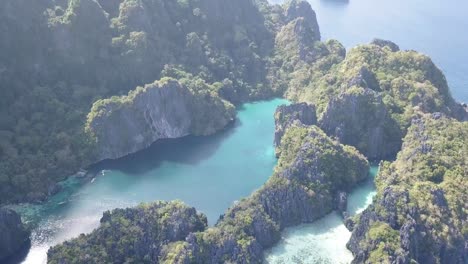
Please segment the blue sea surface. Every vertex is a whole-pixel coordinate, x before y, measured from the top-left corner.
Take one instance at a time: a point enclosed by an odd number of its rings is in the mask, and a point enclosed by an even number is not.
[[[399,45],[401,49],[415,50],[430,56],[438,67],[442,69],[447,78],[452,95],[457,101],[468,102],[468,1],[452,0],[358,0],[308,0],[316,13],[320,28],[322,39],[337,39],[348,49],[359,44],[369,43],[374,38],[381,38],[390,40]],[[282,3],[284,0],[269,0],[274,3]]]

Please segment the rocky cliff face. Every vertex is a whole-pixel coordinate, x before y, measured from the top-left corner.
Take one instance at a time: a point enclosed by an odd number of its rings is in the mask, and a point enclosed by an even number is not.
[[[320,41],[321,38],[320,31],[316,17],[315,11],[313,10],[308,2],[301,0],[291,0],[285,8],[285,12],[286,22],[290,22],[300,17],[304,19],[305,23],[307,23],[309,28],[313,31],[313,37],[316,41]]]
[[[468,132],[468,124],[451,119],[438,112],[431,115],[423,115],[413,121],[404,140],[403,147],[395,162],[382,162],[376,180],[378,193],[372,205],[363,212],[356,221],[348,247],[355,256],[353,263],[464,263],[468,262],[467,237],[465,229],[467,224],[466,205],[467,198],[466,151]]]
[[[275,114],[275,133],[274,144],[276,148],[276,152],[278,157],[280,152],[279,149],[281,145],[281,139],[288,128],[294,125],[299,125],[301,124],[307,126],[314,125],[317,123],[317,119],[314,106],[310,105],[306,103],[297,103],[299,104],[283,105],[277,108]]]
[[[96,261],[123,262],[130,259],[164,263],[263,263],[263,249],[273,246],[280,238],[280,232],[286,227],[314,221],[335,209],[345,210],[345,193],[357,183],[368,177],[369,165],[366,159],[355,148],[343,145],[329,137],[315,125],[306,125],[315,122],[314,108],[306,104],[279,107],[277,123],[284,129],[280,144],[281,152],[278,164],[273,175],[264,186],[250,196],[237,203],[222,216],[214,227],[205,229],[206,221],[196,216],[194,209],[188,209],[178,204],[158,203],[150,207],[145,206],[134,209],[118,210],[105,213],[101,221],[101,227],[89,235],[84,235],[49,250],[49,260],[53,263],[73,263],[77,261],[91,262]]]
[[[358,46],[350,50],[341,62],[337,54],[341,54],[337,45],[328,45],[327,51],[335,50],[327,55],[321,55],[319,60],[300,64],[294,62],[294,58],[285,63],[294,69],[286,93],[286,97],[295,101],[311,103],[315,106],[320,126],[327,134],[335,136],[343,143],[353,145],[370,159],[386,159],[394,157],[401,146],[401,140],[410,124],[413,116],[419,113],[427,113],[440,112],[460,120],[466,120],[467,113],[460,104],[456,103],[450,94],[445,77],[430,58],[414,51],[401,51],[395,43],[386,40],[376,39],[371,44]],[[316,43],[316,47],[321,46]]]
[[[232,85],[224,85],[220,95],[235,103],[274,96],[271,87],[266,84],[267,62],[273,49],[275,30],[267,25],[266,18],[271,12],[261,13],[256,3],[264,0],[216,0],[184,1],[164,0],[158,1],[110,0],[5,0],[0,2],[0,93],[0,175],[4,176],[0,185],[0,202],[37,201],[45,199],[50,186],[101,158],[117,157],[134,150],[129,147],[121,150],[118,145],[130,145],[139,141],[123,137],[113,148],[106,145],[99,157],[94,157],[95,146],[84,132],[87,114],[96,100],[126,94],[132,89],[162,79],[167,65],[175,65],[209,83],[224,82]],[[121,133],[116,125],[108,127],[114,131],[109,133],[110,139]],[[199,122],[199,126],[213,127],[213,124]],[[220,120],[212,115],[207,115],[214,120]]]
[[[163,259],[169,263],[263,263],[263,249],[270,247],[280,239],[280,231],[286,227],[311,222],[323,216],[336,208],[334,197],[342,190],[346,191],[359,181],[367,177],[369,166],[365,158],[352,147],[344,146],[326,136],[318,127],[301,125],[288,128],[281,141],[282,150],[276,172],[263,187],[228,210],[226,214],[222,216],[216,226],[203,232],[190,235],[185,242],[178,242],[169,246]]]
[[[320,126],[328,135],[332,135],[336,137],[344,144],[350,145],[354,146],[369,159],[375,159],[390,158],[396,155],[401,146],[401,141],[402,133],[398,124],[392,118],[381,98],[379,94],[373,90],[368,88],[360,88],[354,87],[342,93],[335,98],[331,99],[319,122]]]
[[[194,91],[174,79],[165,79],[154,83],[138,88],[127,96],[102,100],[95,103],[91,112],[88,117],[88,132],[95,136],[98,146],[99,160],[118,158],[145,148],[157,140],[167,138],[177,138],[189,135],[206,135],[214,133],[223,128],[235,118],[235,108],[229,103],[221,99],[214,94],[204,90],[200,91]]]
[[[161,251],[166,243],[182,240],[191,233],[204,230],[207,225],[207,218],[202,214],[197,213],[195,209],[187,206],[180,202],[155,202],[151,204],[143,204],[135,208],[127,209],[117,209],[105,212],[102,217],[100,227],[88,235],[84,235],[51,248],[48,252],[48,263],[130,263],[158,263]]]
[[[23,247],[29,242],[29,233],[24,226],[19,215],[15,212],[9,209],[0,208],[0,232],[1,236],[0,241],[0,261],[1,261],[10,256]]]

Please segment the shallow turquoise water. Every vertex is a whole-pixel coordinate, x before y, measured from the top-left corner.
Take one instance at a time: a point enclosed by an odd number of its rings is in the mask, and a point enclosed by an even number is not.
[[[316,12],[323,39],[336,39],[345,45],[347,49],[359,44],[369,43],[372,39],[377,37],[391,40],[395,42],[403,49],[413,49],[430,56],[443,71],[447,77],[452,94],[458,101],[468,102],[468,1],[452,0],[367,0],[308,0]],[[270,0],[270,2],[281,3],[286,0]]]
[[[282,234],[282,240],[275,246],[266,252],[266,263],[277,264],[313,264],[317,263],[324,264],[339,264],[350,263],[353,258],[351,252],[346,249],[346,244],[351,236],[351,233],[345,228],[342,218],[338,213],[334,212],[311,224],[307,224],[296,227],[286,229]],[[373,180],[378,168],[377,166],[372,166],[370,172],[371,177],[365,182],[361,184],[350,193],[348,199],[348,212],[352,215],[362,212],[372,201],[373,197],[376,193]]]
[[[148,149],[120,160],[105,162],[99,165],[100,175],[83,185],[78,179],[70,179],[65,184],[65,191],[52,198],[48,203],[42,206],[28,206],[20,209],[25,219],[31,223],[39,221],[32,235],[32,247],[23,263],[44,263],[46,259],[46,251],[50,246],[62,241],[90,231],[97,227],[103,211],[119,207],[128,207],[144,202],[179,199],[196,208],[207,215],[210,225],[214,224],[220,215],[237,200],[248,195],[263,184],[270,176],[276,163],[273,144],[274,132],[274,111],[278,105],[286,103],[286,100],[277,100],[247,104],[239,109],[238,120],[223,132],[207,137],[188,137],[183,139],[160,142]]]

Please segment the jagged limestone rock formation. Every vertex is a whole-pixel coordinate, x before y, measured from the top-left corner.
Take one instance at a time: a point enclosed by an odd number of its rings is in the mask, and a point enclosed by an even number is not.
[[[158,263],[162,251],[166,243],[183,240],[191,233],[204,230],[207,225],[206,216],[197,212],[194,208],[189,207],[178,201],[166,202],[159,201],[148,204],[142,204],[135,208],[123,209],[117,209],[105,212],[100,222],[100,226],[90,234],[81,236],[53,247],[48,252],[48,263],[59,263],[63,264],[80,263]]]
[[[280,153],[281,139],[288,128],[294,125],[303,125],[308,126],[317,124],[317,119],[315,111],[315,108],[311,105],[304,103],[297,103],[299,104],[283,105],[278,107],[275,112],[275,133],[274,144],[276,147],[276,153],[278,157]]]
[[[424,114],[413,120],[404,139],[403,147],[395,161],[382,163],[376,179],[378,193],[371,206],[364,211],[356,220],[351,239],[347,245],[355,256],[354,263],[466,263],[468,259],[466,244],[467,238],[466,228],[467,224],[466,202],[468,198],[467,190],[468,122],[459,122],[440,113]]]
[[[323,71],[327,70],[334,64],[338,63],[344,58],[345,50],[343,46],[336,40],[329,40],[325,42],[320,42],[320,32],[316,18],[315,13],[308,2],[304,1],[290,1],[282,6],[281,12],[277,11],[282,23],[278,23],[272,59],[268,66],[269,74],[269,85],[272,90],[282,94],[293,86],[300,84],[301,89],[303,86],[302,79],[302,75],[315,74],[314,71]]]
[[[376,92],[368,88],[362,88],[357,86],[340,94],[336,97],[330,100],[324,113],[320,121],[320,126],[328,135],[332,135],[339,139],[343,144],[355,146],[358,149],[369,159],[374,159],[391,158],[396,155],[401,145],[401,141],[402,133],[398,124],[390,115],[384,104],[380,95]]]
[[[371,44],[358,46],[350,50],[344,60],[322,70],[315,64],[303,64],[291,74],[296,78],[290,84],[286,92],[286,97],[296,101],[301,101],[314,104],[316,108],[320,126],[330,135],[337,137],[345,144],[351,144],[371,159],[383,159],[393,157],[401,146],[401,138],[405,133],[413,116],[419,112],[430,113],[439,111],[461,120],[466,119],[467,112],[451,98],[445,77],[428,57],[414,51],[400,51],[397,45],[389,41],[381,40],[374,40]]]
[[[113,98],[97,101],[88,117],[88,130],[97,140],[99,160],[118,158],[145,148],[159,139],[178,138],[190,135],[210,135],[223,128],[235,118],[235,110],[233,105],[223,100],[203,86],[208,86],[202,82],[200,87],[192,89],[174,79],[166,78],[132,91],[126,96]]]
[[[0,208],[0,232],[1,236],[0,243],[0,261],[4,260],[9,257],[15,253],[23,247],[29,242],[29,232],[22,223],[21,218],[15,211],[8,209]]]
[[[215,226],[207,229],[191,231],[174,239],[169,239],[163,236],[169,232],[170,228],[155,233],[151,225],[142,225],[140,219],[150,219],[157,222],[156,229],[169,219],[173,219],[172,214],[136,209],[117,210],[110,214],[106,212],[101,222],[101,227],[89,235],[85,235],[55,247],[49,251],[49,259],[54,263],[76,263],[82,261],[90,263],[113,261],[132,261],[170,263],[263,263],[263,249],[270,247],[280,239],[280,231],[286,227],[311,222],[338,208],[343,207],[343,202],[335,199],[367,177],[369,169],[368,161],[353,147],[345,146],[330,138],[316,126],[307,126],[299,121],[308,122],[298,113],[296,122],[288,127],[284,124],[286,130],[281,140],[281,153],[278,164],[273,175],[264,186],[250,196],[238,202],[223,215]],[[121,246],[115,245],[116,241],[125,241],[125,250],[115,252]],[[301,108],[310,106],[302,105],[289,107],[294,112]],[[181,220],[176,224],[184,226],[184,218],[176,218]],[[143,246],[142,241],[151,241],[150,246]],[[282,122],[289,123],[291,118],[282,118]],[[154,234],[161,234],[161,236],[148,237]],[[181,229],[170,226],[176,230]]]
[[[263,263],[263,249],[270,247],[280,239],[280,231],[286,227],[311,222],[325,215],[337,207],[334,203],[334,199],[340,190],[347,191],[358,182],[367,177],[369,166],[365,158],[352,147],[344,146],[329,138],[316,126],[293,126],[287,129],[281,141],[282,151],[274,174],[265,185],[249,197],[242,200],[230,209],[218,222],[216,226],[205,231],[189,235],[185,242],[177,242],[169,245],[164,253],[163,263]]]
[[[315,12],[307,1],[299,0],[291,0],[284,5],[286,22],[288,23],[297,19],[298,18],[302,18],[307,25],[306,27],[313,32],[312,40],[316,41],[320,41],[321,37],[320,31]]]
[[[162,79],[166,65],[173,65],[209,83],[224,83],[218,94],[237,104],[250,100],[270,97],[276,94],[266,83],[267,63],[274,46],[275,29],[267,25],[267,17],[273,13],[259,10],[259,5],[270,6],[261,0],[241,0],[237,1],[217,0],[184,1],[164,0],[146,1],[136,0],[38,0],[33,2],[25,0],[6,0],[0,2],[0,91],[0,203],[22,201],[42,201],[47,198],[48,189],[57,182],[98,160],[95,142],[84,131],[87,115],[94,102],[100,99],[123,95],[140,86]],[[213,125],[198,123],[200,127]]]

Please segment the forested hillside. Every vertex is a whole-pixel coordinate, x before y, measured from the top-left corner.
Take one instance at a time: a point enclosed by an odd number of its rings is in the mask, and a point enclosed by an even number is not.
[[[5,0],[0,3],[0,96],[0,202],[24,200],[37,201],[45,198],[49,188],[58,180],[95,161],[95,144],[84,131],[86,117],[93,103],[98,99],[125,94],[139,85],[151,83],[160,78],[166,64],[191,73],[210,83],[219,82],[225,83],[219,94],[235,103],[251,99],[272,96],[271,91],[266,89],[266,59],[274,45],[274,15],[265,17],[251,0],[230,1],[206,0],[115,0],[40,0],[36,1],[18,0]],[[273,13],[265,3],[261,3],[265,12]],[[279,14],[275,19],[279,21],[283,18]]]
[[[132,127],[122,133],[125,147],[111,155],[103,155],[111,146],[103,144],[108,135],[104,124],[112,124],[110,118],[126,118],[126,114],[118,115],[113,107],[120,101],[128,110],[137,107],[131,98],[146,85],[168,77],[181,84],[190,91],[194,99],[181,101],[192,105],[186,108],[202,114],[193,116],[194,129],[182,130],[176,125],[165,130],[181,132],[163,134],[168,136],[194,134],[204,135],[216,132],[233,119],[232,106],[251,100],[283,96],[294,101],[304,101],[315,105],[319,126],[328,134],[339,139],[341,143],[352,145],[370,159],[393,158],[396,154],[413,116],[418,113],[439,111],[458,119],[466,119],[466,111],[451,98],[445,77],[428,57],[413,51],[402,51],[393,43],[380,40],[354,48],[348,53],[337,40],[322,41],[315,13],[306,1],[292,0],[281,6],[269,4],[263,0],[38,0],[5,0],[0,3],[0,125],[0,202],[42,201],[55,190],[54,183],[104,158],[115,158],[139,150],[162,136],[144,136],[150,130],[157,134],[154,111],[137,115],[145,120],[139,130]],[[206,113],[227,113],[213,118],[206,118]],[[161,103],[175,98],[161,97]],[[145,142],[135,149],[133,142]],[[176,107],[181,102],[171,102]]]

